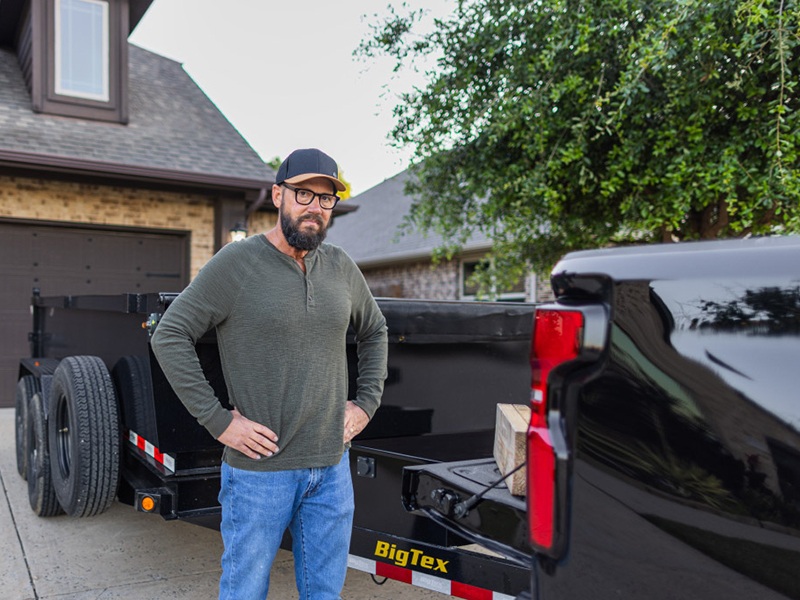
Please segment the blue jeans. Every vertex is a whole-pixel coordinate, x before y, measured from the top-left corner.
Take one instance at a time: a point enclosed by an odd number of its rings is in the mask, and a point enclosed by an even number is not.
[[[291,532],[297,586],[300,600],[338,600],[345,581],[354,507],[352,482],[349,467],[348,453],[346,450],[339,465],[328,467],[270,472],[260,472],[237,469],[222,463],[220,499],[222,507],[221,531],[224,545],[219,600],[265,600],[269,586],[270,571],[286,528]]]

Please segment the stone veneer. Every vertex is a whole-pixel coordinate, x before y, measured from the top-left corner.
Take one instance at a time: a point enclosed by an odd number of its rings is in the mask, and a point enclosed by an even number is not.
[[[265,233],[273,227],[277,222],[278,217],[277,212],[267,212],[259,211],[249,217],[247,225],[248,232],[248,236],[256,235]]]

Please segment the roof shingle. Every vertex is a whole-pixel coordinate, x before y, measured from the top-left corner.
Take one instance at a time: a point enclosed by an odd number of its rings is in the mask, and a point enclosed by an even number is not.
[[[274,181],[274,173],[177,62],[129,44],[129,123],[125,125],[34,113],[15,53],[0,48],[0,150],[132,166],[268,182]]]

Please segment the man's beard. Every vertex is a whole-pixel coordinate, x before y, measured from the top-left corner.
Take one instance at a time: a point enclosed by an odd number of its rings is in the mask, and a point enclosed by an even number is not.
[[[300,250],[307,251],[315,250],[325,240],[327,233],[327,229],[322,218],[314,215],[310,215],[294,220],[289,216],[280,211],[280,221],[283,234],[290,246]],[[318,230],[314,233],[301,231],[300,224],[305,220],[310,220],[316,222],[319,226]]]

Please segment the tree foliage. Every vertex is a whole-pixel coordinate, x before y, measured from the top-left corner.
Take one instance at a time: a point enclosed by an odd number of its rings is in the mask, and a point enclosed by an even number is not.
[[[449,248],[460,245],[474,231],[485,231],[494,241],[495,275],[512,281],[529,268],[548,269],[567,250],[633,242],[700,239],[800,231],[800,179],[798,169],[797,77],[800,73],[800,8],[796,0],[605,0],[596,3],[573,0],[458,0],[451,15],[437,20],[434,33],[423,37],[416,33],[425,12],[393,7],[355,51],[363,57],[392,56],[398,70],[433,59],[423,86],[402,95],[395,109],[396,125],[390,136],[396,144],[413,147],[416,177],[408,191],[416,198],[407,224],[442,234]]]

